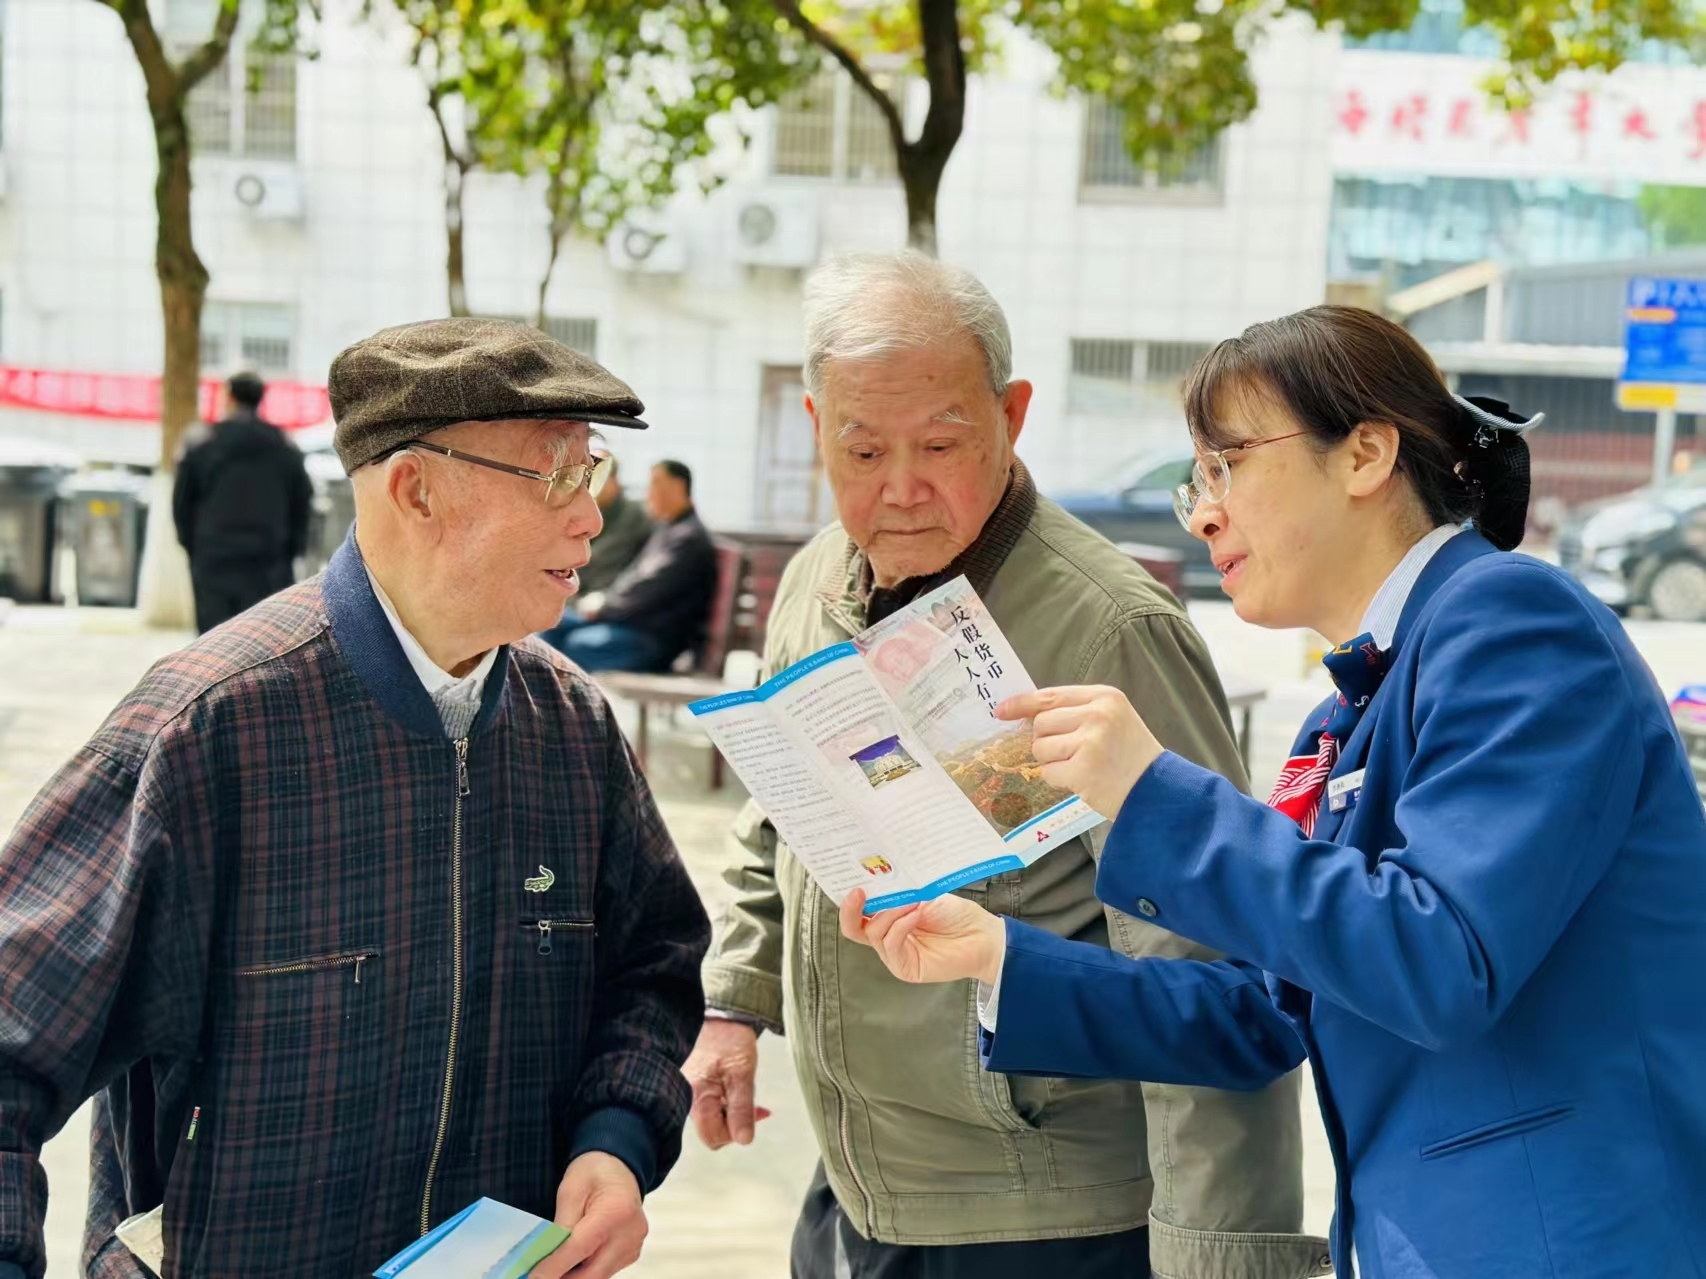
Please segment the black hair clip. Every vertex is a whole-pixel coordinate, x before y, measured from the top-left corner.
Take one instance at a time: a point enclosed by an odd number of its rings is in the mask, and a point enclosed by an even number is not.
[[[1524,419],[1505,402],[1491,397],[1479,396],[1466,397],[1454,394],[1454,398],[1473,432],[1472,444],[1480,448],[1490,448],[1497,442],[1501,431],[1523,436],[1543,421],[1545,416],[1543,412]]]

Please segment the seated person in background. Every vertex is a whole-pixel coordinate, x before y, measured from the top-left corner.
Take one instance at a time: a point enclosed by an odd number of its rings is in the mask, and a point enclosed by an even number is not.
[[[586,670],[667,671],[677,655],[703,640],[717,572],[715,548],[691,501],[691,470],[679,461],[665,460],[653,466],[646,504],[655,527],[637,557],[603,593],[586,595],[579,606],[566,611],[560,624],[541,636]]]
[[[588,594],[606,591],[616,579],[638,556],[652,531],[652,524],[640,502],[630,499],[621,486],[617,458],[607,453],[609,471],[603,485],[595,496],[603,519],[603,529],[591,542],[591,562],[577,571],[582,592]]]

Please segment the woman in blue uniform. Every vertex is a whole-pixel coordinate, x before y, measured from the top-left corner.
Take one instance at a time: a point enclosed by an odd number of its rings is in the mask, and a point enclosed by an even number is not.
[[[1336,1269],[1371,1279],[1706,1275],[1706,817],[1661,693],[1615,617],[1558,569],[1517,554],[1529,496],[1525,426],[1497,402],[1457,400],[1409,333],[1367,312],[1324,306],[1258,326],[1219,346],[1193,374],[1186,399],[1199,465],[1179,496],[1181,519],[1209,545],[1239,617],[1266,627],[1310,627],[1338,644],[1325,660],[1340,691],[1311,716],[1267,806],[1161,748],[1121,694],[1105,687],[1047,689],[1002,707],[1005,718],[1033,717],[1044,776],[1115,819],[1102,854],[1097,894],[1107,903],[1227,953],[1222,963],[1131,958],[991,916],[960,897],[865,918],[857,895],[844,906],[842,926],[908,981],[979,977],[986,1067],[994,1071],[1257,1088],[1310,1059],[1339,1176],[1333,1245]]]

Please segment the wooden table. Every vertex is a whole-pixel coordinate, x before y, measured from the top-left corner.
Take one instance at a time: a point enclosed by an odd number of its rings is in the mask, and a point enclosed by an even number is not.
[[[1222,681],[1229,708],[1238,715],[1237,744],[1247,775],[1251,767],[1251,746],[1253,710],[1256,704],[1266,699],[1268,692],[1267,687],[1245,680],[1229,677]]]

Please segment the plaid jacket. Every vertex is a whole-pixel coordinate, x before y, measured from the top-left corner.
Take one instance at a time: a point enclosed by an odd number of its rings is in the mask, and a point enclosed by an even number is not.
[[[109,1232],[124,1215],[164,1203],[167,1276],[362,1276],[414,1237],[483,1194],[549,1218],[566,1163],[587,1149],[622,1157],[649,1189],[675,1161],[690,1094],[678,1070],[701,1023],[700,961],[709,937],[703,910],[608,707],[589,680],[531,639],[501,654],[469,737],[452,743],[375,600],[352,538],[320,578],[283,593],[158,664],[32,805],[0,853],[0,1270],[41,1276],[46,1183],[36,1152],[85,1098],[100,1092],[87,1266],[93,1275],[140,1273]]]

